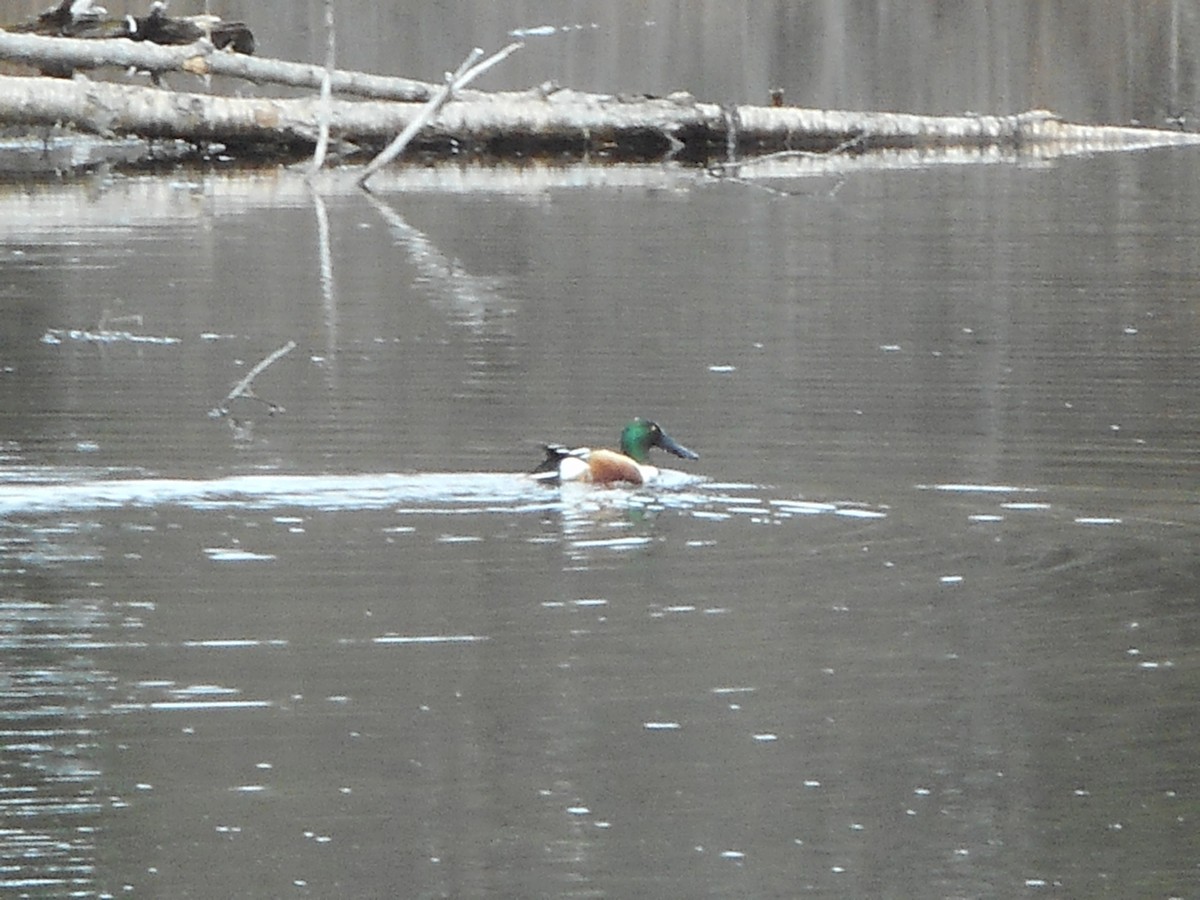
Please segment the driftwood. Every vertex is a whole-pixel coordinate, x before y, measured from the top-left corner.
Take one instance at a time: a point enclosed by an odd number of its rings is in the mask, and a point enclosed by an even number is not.
[[[455,93],[475,78],[502,61],[523,45],[519,43],[512,43],[489,58],[479,62],[483,52],[479,47],[473,50],[454,73],[448,76],[446,83],[421,109],[418,115],[410,121],[396,138],[367,165],[356,181],[363,187],[373,174],[397,158],[415,138],[419,131],[432,121]]]
[[[1039,145],[1079,143],[1094,152],[1200,142],[1200,135],[1129,127],[1072,125],[1042,110],[1010,116],[932,117],[902,114],[743,106],[731,108],[697,102],[688,95],[657,99],[625,99],[566,91],[459,101],[446,106],[422,136],[421,147],[457,153],[508,156],[568,154],[635,160],[674,158],[703,162],[728,159],[731,145],[737,156],[784,150],[825,152],[842,147],[856,150],[1000,146],[1034,151]],[[228,144],[284,144],[311,149],[317,140],[320,105],[316,99],[256,99],[221,97],[83,80],[0,77],[0,121],[41,126],[70,122],[78,129],[104,135],[126,134]],[[332,101],[329,127],[342,141],[378,148],[418,117],[422,108],[418,104]]]
[[[127,40],[78,40],[11,33],[0,29],[0,59],[31,65],[50,64],[61,69],[89,70],[106,68],[135,69],[158,75],[179,72],[240,78],[258,83],[318,90],[325,75],[325,67],[221,52],[205,40],[182,46],[164,46]],[[334,70],[331,74],[331,91],[336,94],[383,100],[426,102],[437,89],[438,85],[408,79]]]
[[[415,147],[459,157],[521,158],[534,155],[637,161],[673,159],[697,163],[734,163],[756,155],[779,152],[858,153],[882,150],[998,147],[1036,155],[1046,148],[1072,146],[1091,152],[1200,143],[1200,135],[1165,130],[1068,124],[1045,110],[1005,116],[936,116],[703,103],[683,92],[660,98],[596,95],[547,86],[525,92],[487,93],[461,90],[419,134]],[[192,142],[287,147],[307,155],[318,141],[322,104],[316,99],[235,98],[87,80],[77,75],[74,80],[0,76],[0,122],[28,126],[64,124],[92,134],[172,138]],[[29,62],[49,59],[76,68],[113,64],[161,74],[171,71],[239,76],[256,81],[320,87],[325,68],[216,52],[205,40],[179,48],[139,44],[124,39],[84,41],[0,33],[0,58]],[[333,100],[326,106],[330,133],[346,147],[376,150],[419,119],[422,107],[441,87],[350,72],[330,72],[330,90],[336,94],[385,96],[396,102]]]
[[[239,397],[264,403],[268,407],[269,413],[273,415],[278,412],[284,412],[284,408],[278,404],[259,397],[253,390],[251,386],[255,378],[271,365],[296,347],[295,342],[289,340],[286,344],[277,349],[260,361],[235,385],[218,406],[209,411],[209,417],[218,418],[228,415],[230,404]]]
[[[326,53],[326,62],[319,93],[318,128],[318,136],[310,166],[310,174],[314,175],[323,167],[329,143],[329,128],[330,106],[332,95],[332,78],[336,63],[336,37],[334,13],[334,0],[324,0],[325,22],[327,40]]]

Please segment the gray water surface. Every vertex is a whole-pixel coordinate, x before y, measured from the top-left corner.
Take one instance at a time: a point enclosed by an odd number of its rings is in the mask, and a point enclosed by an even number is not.
[[[495,189],[308,193],[290,176],[128,180],[6,193],[0,531],[5,883],[30,893],[186,896],[848,896],[1188,896],[1197,885],[1194,827],[1197,353],[1194,159],[1167,151],[1029,167],[989,166],[856,174],[832,194],[819,178],[787,197],[686,176],[669,189],[550,186],[526,191],[494,173]],[[652,415],[700,454],[653,489],[554,491],[525,480],[544,438],[603,445],[635,414]],[[255,391],[284,411],[239,399],[229,420],[208,414],[250,366],[290,339],[299,345],[257,377]]]
[[[1197,602],[1200,199],[1192,149],[1113,156],[894,166],[738,185],[675,168],[401,169],[362,195],[334,173],[309,192],[296,173],[190,174],[0,188],[0,888],[33,896],[1187,897],[1197,895]],[[605,26],[544,39],[509,76],[516,87],[557,76],[581,89],[691,89],[704,99],[751,101],[779,78],[794,101],[937,112],[1012,112],[1039,104],[1094,122],[1156,116],[1188,102],[1187,44],[1195,5],[1170,3],[1125,18],[1042,16],[1043,3],[942,17],[936,3],[890,19],[873,5],[777,5],[733,32],[716,6],[664,28],[669,4],[610,21],[582,3],[555,18]],[[604,447],[633,415],[652,416],[701,456],[647,490],[549,490],[524,478],[547,440]],[[395,31],[389,12],[360,21],[346,60],[435,79],[464,41],[491,46],[549,13],[545,5],[485,6],[458,28],[453,16]],[[258,397],[210,416],[239,378],[289,340],[297,345],[254,380]],[[930,67],[910,52],[916,34],[960,62]],[[746,55],[783,24],[798,52]],[[288,44],[321,46],[313,12]]]

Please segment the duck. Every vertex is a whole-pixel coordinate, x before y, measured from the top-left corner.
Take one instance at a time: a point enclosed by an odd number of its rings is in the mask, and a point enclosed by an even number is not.
[[[94,0],[61,0],[61,2],[39,14],[36,20],[15,25],[8,29],[16,33],[27,33],[54,37],[99,38],[124,36],[120,20],[108,16],[106,8],[94,4]]]
[[[247,55],[253,54],[255,47],[254,33],[242,22],[225,22],[216,16],[202,15],[174,18],[167,16],[167,3],[162,0],[156,0],[150,6],[149,14],[143,17],[125,16],[126,36],[133,41],[145,41],[165,45],[179,45],[192,43],[203,38],[209,39],[217,50],[227,49]]]
[[[649,463],[649,451],[655,446],[682,459],[697,460],[699,454],[677,442],[656,422],[639,416],[628,423],[620,434],[619,451],[607,449],[569,448],[561,444],[543,444],[547,458],[529,474],[535,480],[545,483],[580,482],[607,486],[619,484],[638,486],[652,483],[659,476],[659,470]]]

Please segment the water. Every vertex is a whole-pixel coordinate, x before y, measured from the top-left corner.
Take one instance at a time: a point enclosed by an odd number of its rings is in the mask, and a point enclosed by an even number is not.
[[[369,197],[331,176],[314,196],[289,172],[95,180],[0,192],[0,866],[5,890],[33,895],[268,896],[1190,896],[1196,894],[1196,516],[1198,183],[1192,149],[1038,163],[904,168],[770,183],[790,196],[676,170],[416,170],[385,175]],[[700,456],[649,490],[548,490],[525,479],[546,440],[605,445],[637,414],[652,416]],[[234,400],[228,418],[208,414],[254,364],[291,340],[298,345],[254,380],[261,402]]]
[[[1190,154],[1165,151],[1025,168],[989,166],[856,175],[833,194],[823,179],[793,185],[794,197],[650,171],[649,186],[571,188],[569,174],[473,175],[496,189],[382,191],[374,200],[331,184],[318,203],[291,176],[136,179],[7,194],[5,222],[3,563],[5,882],[37,893],[390,895],[401,882],[410,896],[585,894],[972,896],[1046,892],[1186,895],[1196,882],[1190,817],[1194,779],[1196,322],[1191,292],[1196,253]],[[553,492],[524,480],[543,438],[605,444],[631,414],[653,414],[703,458],[676,466],[658,490]],[[235,400],[234,423],[208,413],[254,363],[291,339],[299,344],[255,380],[257,394],[285,410]]]

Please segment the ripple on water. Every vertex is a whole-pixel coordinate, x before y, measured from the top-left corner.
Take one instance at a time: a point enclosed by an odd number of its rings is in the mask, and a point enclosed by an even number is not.
[[[108,712],[114,677],[71,649],[72,645],[86,643],[111,620],[100,603],[89,600],[56,603],[0,598],[0,646],[4,651],[3,680],[5,705],[0,712],[0,772],[5,782],[5,826],[0,831],[0,854],[10,863],[0,880],[0,888],[41,893],[44,889],[87,884],[93,869],[95,842],[90,818],[100,813],[103,805],[96,797],[96,783],[102,772],[94,757],[104,731],[94,720]],[[66,649],[72,652],[47,652],[47,648]],[[110,799],[104,802],[114,807],[122,801]]]
[[[272,554],[258,553],[239,548],[207,547],[203,551],[209,559],[216,562],[233,562],[266,561],[275,560],[276,556]]]
[[[931,490],[962,493],[1002,493],[1006,494],[1025,493],[1035,493],[1039,491],[1038,487],[981,483],[943,483],[931,485],[916,485],[919,490]]]
[[[41,338],[41,343],[49,345],[59,345],[66,341],[75,341],[104,344],[126,343],[139,344],[170,345],[180,343],[180,339],[175,337],[137,334],[127,331],[118,331],[103,329],[59,329],[53,328],[46,331]]]
[[[254,474],[214,479],[110,478],[104,469],[43,472],[28,472],[20,482],[0,479],[0,515],[17,516],[57,511],[141,507],[181,506],[199,509],[249,509],[310,508],[325,510],[395,509],[399,513],[414,514],[559,511],[569,518],[586,518],[607,509],[628,508],[691,510],[696,517],[725,517],[778,518],[826,513],[866,517],[885,517],[885,511],[854,503],[832,503],[762,497],[763,488],[739,483],[706,482],[694,476],[665,469],[653,489],[601,489],[572,484],[557,490],[549,489],[519,473],[456,473],[325,475]],[[278,524],[301,525],[304,519],[294,514],[276,517]],[[227,548],[211,548],[213,553],[222,554]]]
[[[395,645],[410,644],[441,644],[474,643],[488,640],[487,635],[456,634],[458,635],[388,635],[372,638],[370,643]]]

